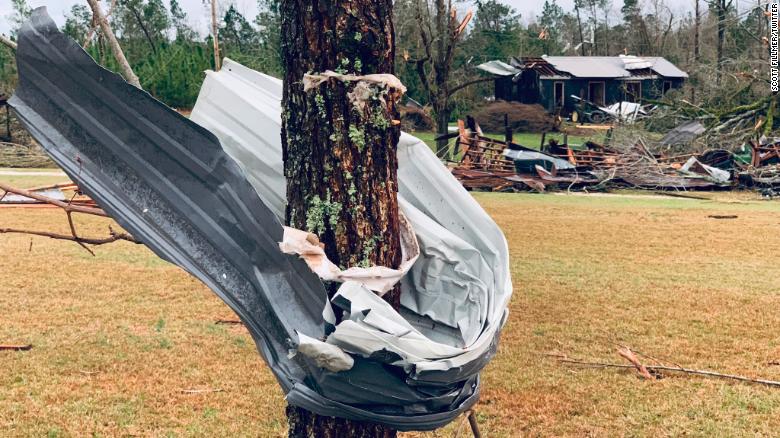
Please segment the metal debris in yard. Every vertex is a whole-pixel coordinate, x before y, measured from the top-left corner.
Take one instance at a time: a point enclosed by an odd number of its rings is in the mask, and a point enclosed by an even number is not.
[[[666,145],[671,145],[688,144],[700,135],[704,133],[706,130],[705,126],[698,120],[693,120],[682,124],[671,130],[665,135],[661,141],[661,144]]]
[[[205,283],[238,314],[283,390],[287,402],[318,414],[380,423],[399,430],[429,430],[441,427],[470,409],[479,400],[479,373],[496,353],[512,290],[506,240],[496,224],[419,139],[403,134],[398,147],[399,206],[410,222],[421,253],[401,282],[401,311],[397,311],[359,281],[346,281],[330,299],[320,278],[298,256],[283,254],[278,245],[283,241],[284,177],[282,170],[280,128],[281,82],[227,60],[220,72],[208,72],[191,119],[187,119],[93,61],[76,42],[61,33],[41,7],[21,29],[17,54],[19,85],[11,103],[22,122],[64,171],[113,218],[162,258],[173,262]],[[61,115],[64,107],[78,107],[80,111]]]

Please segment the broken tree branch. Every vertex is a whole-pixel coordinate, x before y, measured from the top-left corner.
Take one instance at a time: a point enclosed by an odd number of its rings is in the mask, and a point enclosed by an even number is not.
[[[655,378],[648,370],[639,360],[633,352],[627,347],[621,347],[617,349],[619,355],[627,360],[636,368],[640,375],[646,379],[650,380],[654,380]]]
[[[215,389],[185,389],[179,390],[183,394],[198,394],[215,393],[224,392],[224,389],[217,388]]]
[[[71,234],[69,235],[40,231],[19,229],[11,228],[0,228],[0,234],[26,234],[50,238],[58,240],[68,240],[76,243],[94,256],[94,252],[86,245],[98,246],[122,240],[138,244],[141,243],[128,233],[116,232],[109,225],[109,237],[103,238],[88,238],[79,236],[72,218],[73,213],[79,213],[108,218],[109,217],[101,208],[80,205],[54,199],[40,194],[34,191],[15,188],[0,182],[0,190],[4,191],[0,197],[0,201],[9,193],[20,195],[43,203],[53,205],[59,207],[64,210],[67,216],[69,227]]]
[[[100,208],[77,205],[68,203],[48,197],[32,191],[16,188],[0,182],[0,189],[7,193],[12,193],[39,201],[45,203],[54,205],[61,208],[67,212],[65,213],[80,213],[104,217],[110,217]]]
[[[688,374],[699,375],[709,377],[721,378],[775,387],[780,387],[780,381],[775,381],[763,379],[753,379],[748,377],[736,375],[720,373],[712,371],[685,368],[677,366],[651,365],[644,366],[647,370],[676,372]],[[609,368],[636,369],[635,365],[630,365],[602,362],[595,362],[572,359],[564,357],[557,360],[562,363],[586,366],[590,367]]]
[[[0,351],[28,351],[32,349],[32,345],[28,344],[24,345],[0,345]]]
[[[461,90],[472,85],[476,84],[496,80],[492,77],[487,77],[485,78],[479,78],[472,80],[470,80],[455,86],[450,89],[450,96]]]
[[[57,240],[65,240],[97,246],[115,242],[121,240],[127,241],[132,243],[141,244],[129,234],[116,232],[109,227],[109,237],[103,238],[89,238],[55,233],[40,231],[25,230],[10,228],[0,228],[0,234],[26,234],[51,238]],[[89,248],[85,248],[90,252]]]
[[[89,47],[93,36],[99,24],[96,20],[94,16],[92,22],[93,23],[87,35],[83,44],[82,45],[85,50]],[[104,18],[108,19],[112,14],[116,5],[116,0],[112,0],[111,6],[110,6],[108,11]]]
[[[7,46],[8,47],[13,50],[17,50],[17,43],[16,43],[5,36],[4,35],[0,35],[0,43]]]
[[[137,88],[141,89],[140,81],[133,71],[122,50],[120,45],[107,20],[103,14],[97,0],[87,0],[88,3],[93,13],[95,20],[100,26],[107,39],[126,81]]]

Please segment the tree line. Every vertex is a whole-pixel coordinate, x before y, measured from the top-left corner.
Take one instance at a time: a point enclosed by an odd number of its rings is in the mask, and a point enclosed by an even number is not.
[[[623,54],[665,57],[691,75],[682,97],[694,105],[724,107],[745,104],[768,94],[768,42],[769,23],[765,4],[758,0],[752,5],[742,1],[739,10],[733,0],[687,0],[685,9],[670,0],[624,0],[617,6],[610,0],[575,0],[572,10],[565,10],[554,0],[546,0],[535,16],[522,17],[512,8],[496,0],[478,0],[469,4],[447,0],[395,0],[394,19],[396,34],[396,73],[409,88],[408,97],[430,108],[441,126],[473,109],[492,95],[492,87],[474,67],[492,59],[507,60],[514,56],[569,55],[612,56]],[[178,0],[105,0],[103,8],[143,88],[174,108],[192,108],[203,78],[203,71],[214,67],[212,38],[196,32]],[[280,40],[280,0],[258,0],[258,15],[246,18],[232,3],[223,2],[219,16],[218,37],[221,54],[277,78],[282,76]],[[116,71],[117,66],[87,4],[76,4],[67,15],[64,31],[80,43],[101,64]],[[12,91],[16,73],[11,50],[0,48],[0,93]],[[11,0],[15,12],[8,18],[15,32],[31,12],[26,0]]]

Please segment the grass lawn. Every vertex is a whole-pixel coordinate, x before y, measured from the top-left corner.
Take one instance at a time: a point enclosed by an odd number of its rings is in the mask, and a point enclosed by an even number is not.
[[[60,169],[52,168],[0,168],[0,181],[18,188],[29,188],[55,184],[69,181],[69,179]]]
[[[517,132],[513,134],[514,142],[530,148],[540,149],[542,133],[525,133]],[[603,142],[604,135],[604,131],[594,131],[593,136],[579,136],[571,135],[568,137],[571,144],[581,144],[589,140],[599,142]],[[411,134],[423,140],[431,149],[435,150],[436,146],[436,140],[437,134],[433,132],[423,131],[416,131]],[[562,142],[563,140],[563,133],[548,133],[545,138],[545,143],[551,139],[555,139]],[[486,136],[504,141],[504,133],[485,133]]]
[[[574,368],[557,363],[550,353],[619,363],[614,342],[623,342],[642,352],[692,367],[780,380],[780,367],[767,364],[780,360],[780,277],[776,274],[780,204],[727,193],[709,201],[635,195],[477,194],[476,198],[504,229],[509,241],[515,293],[497,357],[483,373],[482,398],[476,409],[483,436],[771,436],[780,430],[780,389],[706,378],[667,374],[659,381],[640,380],[634,371]],[[72,243],[15,235],[0,235],[3,262],[0,278],[0,344],[33,343],[29,352],[0,352],[0,436],[285,436],[282,393],[243,326],[216,325],[215,320],[236,318],[230,310],[203,285],[179,269],[154,257],[146,248],[124,242],[97,248],[95,258]],[[0,209],[0,226],[68,230],[64,214],[57,210]],[[84,234],[104,235],[109,221],[82,217],[77,225]],[[452,437],[459,423],[437,432],[401,436]],[[183,394],[182,389],[219,389],[223,392]],[[707,218],[713,214],[738,215],[738,219],[722,220]]]

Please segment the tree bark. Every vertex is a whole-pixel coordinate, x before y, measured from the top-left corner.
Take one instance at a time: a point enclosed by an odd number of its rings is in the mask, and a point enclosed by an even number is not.
[[[0,43],[1,43],[13,50],[17,50],[17,43],[9,39],[3,35],[0,35]]]
[[[577,2],[575,0],[574,6],[578,25],[578,29],[580,44],[580,55],[585,57],[584,38],[580,12]]]
[[[717,58],[716,71],[716,84],[719,86],[722,80],[722,75],[724,52],[725,35],[726,29],[727,8],[731,3],[727,4],[726,0],[717,0],[716,4],[717,6],[717,35],[716,54]]]
[[[449,105],[445,105],[436,111],[437,135],[440,137],[448,133],[450,114]],[[443,160],[447,160],[450,158],[449,143],[447,139],[437,140],[436,149],[437,149],[436,153],[439,158]]]
[[[305,92],[303,80],[306,73],[320,73],[330,70],[358,75],[394,72],[394,34],[392,22],[392,0],[283,0],[281,4],[284,72],[282,144],[287,191],[286,221],[290,226],[307,230],[319,236],[329,258],[342,267],[377,265],[399,267],[401,260],[397,190],[397,146],[400,130],[397,124],[396,96],[379,86],[356,81],[328,80]],[[397,432],[383,426],[318,415],[293,406],[288,406],[289,437],[394,437]],[[400,300],[397,288],[384,296],[397,308]]]
[[[700,33],[700,23],[701,19],[700,8],[700,0],[694,0],[695,6],[695,11],[694,34],[694,61],[697,65],[700,58],[700,47],[699,43]]]

